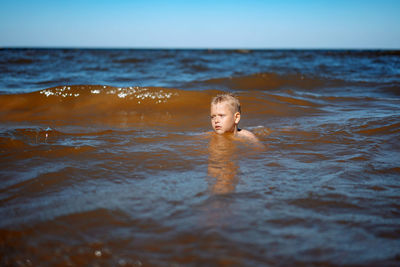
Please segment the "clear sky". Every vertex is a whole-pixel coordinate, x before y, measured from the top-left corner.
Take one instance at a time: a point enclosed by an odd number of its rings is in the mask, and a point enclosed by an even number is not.
[[[0,47],[108,47],[141,48],[375,48],[400,49],[400,0],[328,0],[324,1],[308,0],[297,1],[291,0],[232,0],[214,1],[204,0],[200,1],[180,0],[155,1],[151,0],[116,0],[112,1],[102,0],[0,0]]]

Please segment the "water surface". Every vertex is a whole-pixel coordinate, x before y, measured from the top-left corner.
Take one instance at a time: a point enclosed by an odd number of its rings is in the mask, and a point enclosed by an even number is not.
[[[217,266],[221,265],[244,266],[394,266],[400,264],[400,164],[400,53],[396,51],[258,50],[101,50],[79,49],[2,49],[0,55],[0,265],[31,266],[80,266],[84,265],[117,266]],[[224,90],[239,95],[243,112],[240,126],[254,132],[266,148],[260,149],[248,144],[205,134],[211,130],[208,116],[211,97]]]

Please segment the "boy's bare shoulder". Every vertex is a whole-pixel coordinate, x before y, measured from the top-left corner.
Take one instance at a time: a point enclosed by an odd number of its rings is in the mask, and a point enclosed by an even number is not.
[[[238,131],[238,137],[245,139],[255,144],[260,144],[260,142],[256,135],[249,131],[244,129],[240,129],[242,130]]]
[[[257,138],[253,133],[249,131],[244,129],[241,129],[237,132],[239,137],[248,138],[254,138],[258,139]]]

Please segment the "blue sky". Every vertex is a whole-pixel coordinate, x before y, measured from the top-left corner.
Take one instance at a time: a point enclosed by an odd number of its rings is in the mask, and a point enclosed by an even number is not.
[[[165,1],[91,0],[52,0],[2,0],[0,12],[0,47],[86,47],[195,48],[375,48],[400,49],[400,1],[390,0],[371,1],[339,0],[314,1],[310,0],[297,1],[271,0],[190,1],[172,0]]]

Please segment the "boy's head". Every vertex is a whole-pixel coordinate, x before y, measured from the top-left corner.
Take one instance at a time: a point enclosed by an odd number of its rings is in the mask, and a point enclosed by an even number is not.
[[[241,109],[239,100],[231,94],[221,94],[214,97],[211,102],[211,114],[210,112],[212,126],[215,132],[219,134],[230,133],[236,133],[238,124],[240,120]]]

